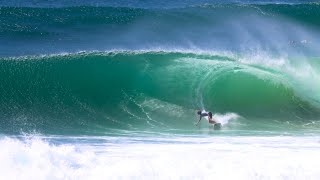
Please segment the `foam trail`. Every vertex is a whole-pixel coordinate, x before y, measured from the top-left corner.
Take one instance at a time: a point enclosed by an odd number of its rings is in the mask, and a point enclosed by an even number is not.
[[[222,125],[223,126],[229,123],[229,121],[234,120],[235,120],[240,117],[238,114],[234,113],[227,113],[225,114],[214,114],[213,118],[218,120],[218,123],[219,121]]]

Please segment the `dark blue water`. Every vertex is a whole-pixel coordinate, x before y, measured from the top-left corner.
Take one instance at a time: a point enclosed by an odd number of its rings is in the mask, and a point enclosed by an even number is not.
[[[285,53],[296,54],[316,54],[319,46],[319,39],[318,32],[320,25],[319,5],[315,3],[309,3],[305,1],[215,1],[170,1],[166,2],[150,1],[117,1],[111,2],[89,1],[35,1],[6,1],[1,3],[0,15],[0,56],[10,57],[15,56],[66,53],[73,53],[81,51],[144,50],[165,50],[170,51],[180,49],[188,50],[221,51],[231,51],[235,53],[243,53],[263,51],[277,55]]]

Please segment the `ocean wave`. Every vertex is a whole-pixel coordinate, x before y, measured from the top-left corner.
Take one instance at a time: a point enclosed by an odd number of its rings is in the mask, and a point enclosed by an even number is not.
[[[265,50],[275,54],[318,54],[320,46],[318,42],[319,37],[318,32],[320,25],[318,20],[320,16],[319,6],[315,4],[242,4],[211,4],[187,7],[151,9],[128,7],[103,7],[85,6],[54,8],[16,7],[0,7],[0,42],[8,45],[0,47],[0,56],[11,56],[53,54],[64,52],[90,51],[95,50],[101,51],[117,49],[137,50],[146,49],[198,49],[214,51],[224,51],[241,52]],[[15,49],[18,45],[19,50]]]
[[[204,53],[196,53],[153,51],[145,52],[116,51],[114,52],[98,52],[41,56],[30,56],[14,58],[4,58],[0,60],[1,83],[0,88],[1,126],[5,132],[19,132],[25,129],[33,130],[38,129],[45,132],[62,128],[66,132],[89,131],[100,128],[129,129],[142,129],[146,128],[157,129],[191,129],[195,118],[194,111],[199,108],[205,108],[221,114],[235,113],[244,118],[273,118],[284,121],[288,119],[301,121],[314,120],[319,114],[319,97],[313,92],[317,87],[308,83],[306,79],[318,77],[316,69],[312,69],[314,74],[307,74],[299,75],[304,68],[300,69],[289,60],[282,66],[275,64],[266,65],[258,58],[253,64],[253,59],[244,62],[244,57]]]

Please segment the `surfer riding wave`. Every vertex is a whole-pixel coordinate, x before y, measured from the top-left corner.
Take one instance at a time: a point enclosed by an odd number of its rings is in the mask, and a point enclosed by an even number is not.
[[[214,124],[213,125],[218,123],[217,120],[213,119],[212,114],[212,112],[207,112],[204,110],[200,111],[202,110],[198,110],[197,113],[200,117],[199,121],[195,124],[197,126],[200,122],[203,116],[204,117],[208,117],[208,121],[210,124]]]

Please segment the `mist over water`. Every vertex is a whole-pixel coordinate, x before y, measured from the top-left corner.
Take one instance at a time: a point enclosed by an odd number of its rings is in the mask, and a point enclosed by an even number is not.
[[[0,31],[2,35],[0,41],[7,46],[1,46],[1,56],[13,56],[64,53],[72,53],[80,51],[144,50],[168,50],[217,51],[229,51],[242,54],[256,54],[265,53],[271,56],[314,55],[319,51],[319,5],[314,3],[306,4],[267,4],[219,3],[215,4],[206,3],[202,4],[181,6],[174,8],[152,8],[105,6],[98,7],[94,6],[77,6],[53,8],[43,7],[1,7],[1,26]]]

